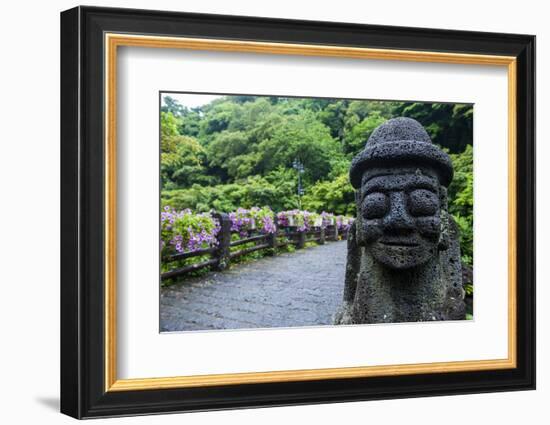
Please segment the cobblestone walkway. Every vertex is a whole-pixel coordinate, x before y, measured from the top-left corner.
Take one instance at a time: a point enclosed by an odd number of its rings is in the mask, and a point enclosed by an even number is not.
[[[212,272],[203,277],[189,279],[182,283],[161,289],[160,302],[160,323],[161,331],[177,331],[304,326],[331,324],[333,315],[341,302],[343,294],[346,254],[346,241],[339,241],[269,257],[238,265],[224,272]]]

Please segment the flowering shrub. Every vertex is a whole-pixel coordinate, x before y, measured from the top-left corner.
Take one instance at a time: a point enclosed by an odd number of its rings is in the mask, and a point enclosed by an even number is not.
[[[285,227],[297,227],[299,231],[307,230],[307,224],[306,215],[307,211],[296,210],[291,210],[279,212],[277,215],[278,222],[280,226]]]
[[[321,214],[322,220],[322,227],[325,228],[327,227],[335,224],[335,218],[334,214],[323,211]]]
[[[336,221],[336,225],[339,231],[344,231],[349,229],[354,220],[353,218],[339,215],[340,216],[336,216],[335,221]]]
[[[235,212],[228,213],[231,221],[231,232],[238,232],[242,237],[247,236],[250,231],[255,230],[265,234],[277,232],[274,222],[274,212],[268,207],[258,208],[260,207],[253,207],[249,210],[240,208]]]
[[[257,221],[257,223],[260,223],[261,225],[260,231],[263,233],[275,233],[277,229],[276,229],[274,220],[275,216],[274,212],[268,207],[258,208],[254,206],[251,210],[253,215]]]
[[[336,225],[338,229],[344,231],[348,229],[353,222],[353,218],[344,216],[335,216],[332,214],[323,211],[321,214],[313,213],[306,210],[296,210],[283,211],[277,214],[279,225],[283,227],[296,227],[298,231],[306,231],[314,227],[320,227],[325,228],[329,226]]]
[[[325,228],[336,225],[339,231],[347,231],[355,219],[341,215],[336,216],[331,213],[323,212],[320,214],[310,212],[306,210],[292,210],[288,211],[283,211],[277,215],[280,227],[296,227],[299,232],[308,231],[312,228]]]
[[[296,209],[294,210],[283,211],[277,214],[278,222],[280,226],[285,227],[296,227],[298,231],[307,231],[314,227],[323,227],[323,218],[321,214],[316,213],[305,210],[298,210]]]
[[[191,252],[217,245],[216,237],[220,229],[219,221],[214,218],[208,213],[195,214],[191,210],[187,209],[181,211],[177,211],[166,205],[161,213],[161,253],[163,256],[176,254],[186,252]]]
[[[191,252],[218,245],[217,236],[220,230],[220,222],[209,213],[194,213],[189,209],[178,211],[166,205],[161,213],[161,252],[163,256],[172,255],[185,252]],[[324,212],[320,214],[298,209],[294,210],[284,211],[277,214],[278,222],[281,227],[296,227],[298,231],[307,231],[315,227],[325,228],[331,225],[336,225],[339,231],[346,231],[353,222],[353,218],[342,216],[335,216],[330,213]],[[275,215],[269,207],[253,207],[249,209],[240,208],[236,211],[228,214],[231,221],[231,231],[237,233],[242,237],[246,237],[251,231],[255,230],[264,234],[271,234],[277,231],[274,221]]]

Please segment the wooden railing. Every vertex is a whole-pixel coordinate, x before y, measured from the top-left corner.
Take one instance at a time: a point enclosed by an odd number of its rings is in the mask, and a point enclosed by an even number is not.
[[[208,267],[214,270],[221,271],[229,267],[232,259],[258,251],[270,248],[270,252],[273,256],[278,248],[293,244],[297,250],[305,247],[306,243],[313,242],[324,245],[326,241],[337,241],[341,235],[343,239],[347,238],[347,230],[339,234],[338,228],[336,224],[325,227],[315,227],[306,231],[298,231],[295,227],[279,226],[275,218],[276,233],[263,234],[251,232],[252,234],[237,240],[232,240],[232,236],[235,232],[231,232],[231,221],[228,215],[223,213],[216,213],[212,216],[220,222],[220,229],[217,236],[218,246],[211,248],[200,249],[190,252],[186,252],[162,258],[164,264],[202,256],[210,257],[203,261],[179,267],[161,274],[161,279],[164,280],[180,276]],[[253,245],[237,250],[231,248],[253,243]]]

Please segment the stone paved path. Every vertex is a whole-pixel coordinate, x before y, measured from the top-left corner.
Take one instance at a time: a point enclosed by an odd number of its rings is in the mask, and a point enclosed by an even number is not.
[[[332,316],[341,302],[343,294],[346,254],[346,241],[339,241],[269,257],[237,265],[225,272],[212,272],[202,277],[189,279],[182,283],[161,289],[160,302],[160,323],[161,331],[181,331],[200,330],[308,326],[332,324]]]

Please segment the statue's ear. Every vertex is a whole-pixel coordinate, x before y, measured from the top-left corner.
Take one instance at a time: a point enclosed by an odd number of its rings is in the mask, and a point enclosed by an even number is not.
[[[438,247],[440,251],[448,249],[449,245],[449,230],[450,232],[449,224],[448,201],[447,189],[440,185],[440,215],[441,225],[439,242],[438,243]]]

